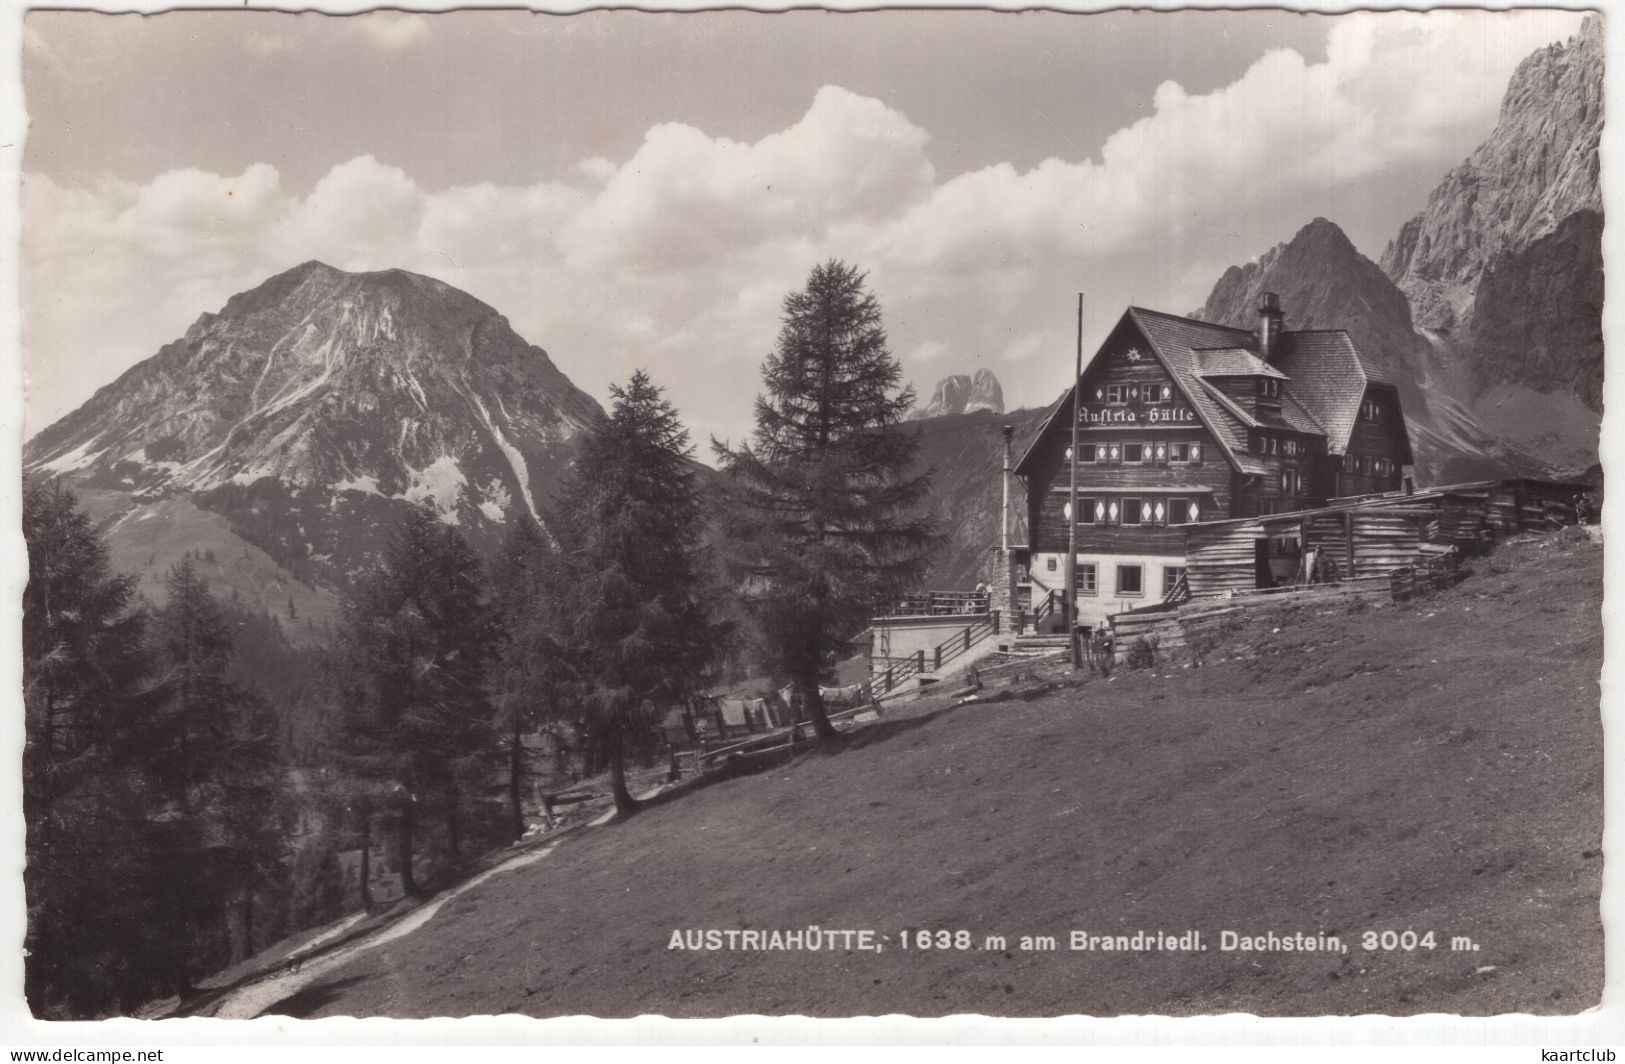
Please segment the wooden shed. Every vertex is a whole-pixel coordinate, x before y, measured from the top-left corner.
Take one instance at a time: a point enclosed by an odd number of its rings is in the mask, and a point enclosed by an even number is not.
[[[1185,527],[1188,582],[1192,598],[1265,588],[1285,582],[1302,582],[1313,562],[1330,563],[1330,572],[1340,579],[1383,576],[1414,561],[1425,544],[1455,547],[1465,553],[1483,549],[1500,539],[1519,532],[1550,529],[1577,521],[1576,502],[1585,485],[1525,479],[1509,479],[1446,486],[1420,492],[1396,493],[1337,500],[1327,507],[1290,513],[1198,523]],[[1283,581],[1281,562],[1282,552],[1301,558],[1299,575]]]

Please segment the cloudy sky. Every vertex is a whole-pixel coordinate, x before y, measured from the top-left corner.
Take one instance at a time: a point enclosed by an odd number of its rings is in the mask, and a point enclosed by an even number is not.
[[[1086,332],[1096,340],[1130,302],[1181,313],[1199,305],[1224,267],[1256,256],[1318,215],[1336,220],[1373,259],[1440,177],[1491,131],[1505,83],[1522,56],[1579,28],[1572,12],[1303,15],[1261,12],[1075,14],[902,11],[847,14],[463,12],[437,15],[181,12],[149,17],[37,11],[24,16],[23,341],[30,436],[239,291],[313,257],[345,269],[405,268],[439,277],[490,303],[594,396],[644,366],[667,388],[699,439],[743,436],[784,295],[829,256],[861,265],[884,306],[893,349],[922,393],[947,374],[993,368],[1012,406],[1046,403],[1063,387],[1072,357],[1076,291],[1087,292]]]

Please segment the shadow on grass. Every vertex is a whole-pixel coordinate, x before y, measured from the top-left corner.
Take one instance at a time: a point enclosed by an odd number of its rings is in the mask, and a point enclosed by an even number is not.
[[[311,985],[271,1005],[262,1012],[262,1016],[285,1016],[297,1019],[307,1018],[311,1013],[335,1000],[343,990],[356,983],[364,981],[363,975]]]

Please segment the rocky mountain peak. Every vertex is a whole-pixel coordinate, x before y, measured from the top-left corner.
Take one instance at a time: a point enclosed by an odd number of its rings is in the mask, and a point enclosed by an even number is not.
[[[364,511],[383,525],[390,510],[422,501],[433,505],[447,523],[464,525],[473,538],[494,539],[509,516],[524,511],[545,520],[537,501],[548,499],[568,461],[567,441],[602,412],[597,403],[574,386],[541,349],[528,343],[491,307],[446,283],[400,269],[354,274],[311,260],[232,297],[218,313],[203,314],[185,334],[99,391],[85,405],[39,433],[23,450],[26,471],[70,475],[86,485],[156,499],[187,493],[204,509],[261,513],[287,508],[301,513],[281,551],[336,559],[352,545],[339,515]]]
[[[1346,329],[1363,352],[1397,379],[1414,376],[1413,364],[1422,345],[1413,330],[1409,306],[1405,296],[1376,264],[1359,252],[1338,225],[1319,216],[1300,229],[1290,241],[1274,246],[1253,262],[1227,269],[1194,317],[1221,324],[1254,329],[1258,299],[1266,291],[1279,293],[1287,330]]]
[[[1499,254],[1516,251],[1554,233],[1565,218],[1581,210],[1601,211],[1599,148],[1603,122],[1602,84],[1603,34],[1601,18],[1591,14],[1573,39],[1535,51],[1519,65],[1504,95],[1497,125],[1487,140],[1434,188],[1423,211],[1407,222],[1382,255],[1382,267],[1407,295],[1419,326],[1446,333],[1467,323],[1480,279]]]
[[[908,419],[915,420],[983,411],[1001,413],[1005,410],[1002,388],[993,372],[985,367],[977,370],[974,375],[954,374],[939,380],[927,405],[912,412]]]

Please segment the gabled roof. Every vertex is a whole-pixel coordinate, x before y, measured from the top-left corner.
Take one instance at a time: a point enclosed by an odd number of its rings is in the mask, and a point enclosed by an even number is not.
[[[1345,454],[1368,384],[1391,389],[1393,384],[1358,350],[1345,330],[1307,330],[1282,332],[1277,339],[1276,357],[1268,363],[1258,355],[1256,337],[1247,330],[1132,306],[1108,334],[1107,342],[1127,320],[1147,339],[1153,353],[1219,447],[1230,467],[1244,473],[1265,473],[1268,464],[1248,453],[1250,428],[1283,428],[1327,438],[1328,455]],[[1280,414],[1251,415],[1205,378],[1263,376],[1288,381],[1282,390]],[[1076,382],[1055,401],[1014,470],[1021,474],[1056,424],[1066,424]],[[1105,349],[1104,341],[1082,367],[1085,376]]]
[[[1131,306],[1124,315],[1148,342],[1154,355],[1217,443],[1231,467],[1248,472],[1235,453],[1238,445],[1245,451],[1246,430],[1234,423],[1197,383],[1196,350],[1243,347],[1251,342],[1252,334],[1246,330],[1223,326]],[[1067,419],[1060,413],[1071,408],[1075,380],[1051,409],[1039,431],[1015,468],[1018,475],[1025,470],[1030,459],[1050,433],[1058,418],[1063,425]],[[1086,375],[1105,347],[1104,341],[1083,366],[1082,375]],[[1108,333],[1107,339],[1116,334],[1121,322]]]
[[[1345,330],[1286,331],[1278,339],[1280,354],[1276,363],[1290,376],[1292,394],[1320,425],[1328,438],[1328,455],[1345,454],[1368,384],[1392,387],[1390,382],[1361,355]]]
[[[1199,375],[1206,377],[1254,376],[1281,379],[1289,379],[1286,375],[1265,361],[1258,355],[1246,349],[1231,347],[1232,348],[1200,349],[1195,351]]]

